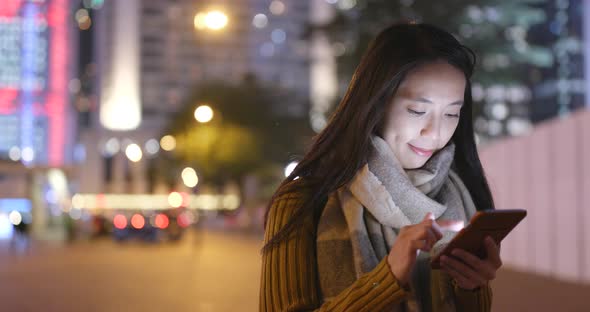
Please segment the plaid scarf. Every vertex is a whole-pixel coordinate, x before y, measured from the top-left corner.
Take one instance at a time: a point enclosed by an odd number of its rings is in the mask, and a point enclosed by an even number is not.
[[[466,224],[476,211],[475,207],[468,191],[457,174],[451,170],[455,147],[451,143],[431,157],[423,167],[405,171],[399,163],[388,144],[380,137],[372,137],[368,163],[355,176],[350,183],[332,194],[329,198],[318,223],[317,252],[318,267],[323,298],[326,302],[341,292],[362,275],[372,270],[388,253],[402,227],[421,222],[427,212],[432,212],[437,220],[463,220]],[[454,311],[453,288],[447,275],[438,270],[431,270],[429,265],[430,253],[421,251],[410,279],[411,294],[407,300],[394,307],[391,311]],[[441,250],[456,233],[445,230],[442,237],[433,248],[433,254]]]

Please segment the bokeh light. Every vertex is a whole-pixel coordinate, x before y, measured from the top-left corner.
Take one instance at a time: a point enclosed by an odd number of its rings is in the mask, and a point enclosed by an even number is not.
[[[207,105],[200,105],[200,106],[196,108],[194,112],[194,116],[197,121],[201,123],[206,123],[212,120],[214,113],[211,107]]]
[[[157,153],[159,151],[160,147],[160,146],[157,140],[155,139],[149,139],[145,144],[145,149],[148,154],[153,155]]]
[[[206,14],[201,12],[200,12],[196,14],[194,18],[194,25],[196,29],[201,30],[206,28],[205,19]]]
[[[125,153],[128,159],[133,162],[137,162],[141,160],[143,155],[142,156],[142,151],[140,147],[136,144],[134,143],[128,145],[125,151]]]
[[[104,0],[84,0],[83,3],[85,8],[89,8],[97,10],[101,8],[104,4]]]
[[[25,147],[22,151],[21,156],[22,160],[26,162],[30,162],[33,161],[34,157],[34,150],[30,147]]]
[[[154,221],[154,225],[158,228],[163,229],[167,228],[169,224],[169,220],[167,216],[163,214],[157,214]]]
[[[160,139],[160,145],[164,151],[171,151],[175,149],[176,147],[176,139],[171,135],[166,135]]]
[[[222,29],[226,27],[228,23],[228,18],[226,14],[220,11],[215,10],[215,11],[208,12],[205,17],[205,25],[210,29],[214,30],[218,30]]]
[[[139,214],[134,214],[131,219],[131,225],[136,229],[141,229],[143,228],[145,224],[145,220],[143,216]]]
[[[178,216],[177,221],[177,222],[180,227],[187,227],[193,223],[194,221],[194,216],[191,212],[187,211],[185,211]]]
[[[168,197],[168,201],[169,205],[175,208],[178,208],[182,206],[183,202],[183,196],[178,192],[171,192]]]
[[[105,144],[104,148],[104,152],[105,156],[112,156],[119,152],[120,150],[120,144],[118,139],[116,138],[110,138]]]
[[[279,28],[280,29],[274,29],[271,33],[271,39],[274,43],[279,44],[283,43],[286,39],[286,35],[285,31]]]
[[[10,211],[9,218],[10,222],[14,225],[19,225],[22,221],[22,215],[17,211],[12,211],[11,213]]]
[[[86,30],[90,29],[90,28],[92,24],[92,20],[88,17],[87,17],[83,19],[83,22],[80,22],[79,25],[79,29],[82,30]]]
[[[89,17],[89,12],[85,9],[78,9],[75,14],[75,18],[78,23],[80,23]]]
[[[117,214],[113,219],[113,222],[114,226],[118,229],[122,229],[126,228],[127,224],[127,220],[125,216],[121,214]]]
[[[492,105],[491,111],[494,118],[498,120],[502,120],[506,119],[509,114],[509,112],[508,108],[506,104],[502,102],[499,102]]]
[[[353,8],[357,5],[357,0],[339,0],[338,5],[339,8],[343,10],[349,10]]]
[[[222,203],[225,208],[229,210],[234,210],[238,208],[240,203],[240,199],[239,196],[235,195],[226,195],[223,199]]]
[[[9,158],[14,161],[19,161],[21,158],[21,151],[19,147],[18,146],[14,146],[10,148],[9,153]]]
[[[194,20],[194,25],[196,29],[201,30],[205,29],[216,30],[220,30],[224,28],[228,25],[229,18],[224,12],[217,10],[213,10],[208,12],[200,12],[195,15]]]
[[[184,168],[181,174],[182,179],[184,184],[188,187],[190,188],[194,187],[198,184],[199,180],[196,172],[193,168],[187,167],[185,168]]]
[[[141,210],[147,211],[173,209],[182,206],[192,210],[198,209],[201,210],[237,209],[241,198],[235,194],[201,194],[197,195],[177,192],[173,192],[169,194],[99,194],[81,193],[77,194],[72,197],[72,207],[83,210],[93,210],[97,209],[108,210],[134,210],[132,211]]]
[[[268,17],[264,14],[256,14],[253,19],[252,23],[254,27],[261,29],[267,26],[268,24]]]
[[[79,29],[83,30],[87,30],[91,27],[92,23],[88,10],[84,9],[78,9],[75,14],[75,18],[78,24]]]
[[[283,2],[278,0],[275,0],[270,3],[269,8],[270,12],[275,15],[282,15],[285,11],[286,8],[284,3]]]
[[[75,208],[81,209],[85,205],[85,201],[83,196],[79,194],[75,194],[72,198],[71,203],[72,203],[72,207]]]

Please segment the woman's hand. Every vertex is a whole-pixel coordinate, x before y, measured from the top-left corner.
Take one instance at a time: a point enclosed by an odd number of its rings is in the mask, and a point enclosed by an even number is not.
[[[476,256],[462,249],[454,249],[451,253],[454,257],[441,256],[441,268],[453,278],[458,286],[464,289],[472,290],[485,285],[496,277],[496,271],[502,266],[502,262],[500,258],[500,248],[489,235],[485,240],[487,254],[487,258],[483,260]]]
[[[434,220],[434,215],[431,213],[427,213],[423,221],[418,224],[402,227],[397,238],[394,243],[388,255],[387,260],[390,268],[400,284],[404,286],[408,283],[410,275],[415,264],[419,250],[430,251],[436,242],[442,238],[442,230],[454,227],[463,222],[459,221],[446,220],[438,222]]]

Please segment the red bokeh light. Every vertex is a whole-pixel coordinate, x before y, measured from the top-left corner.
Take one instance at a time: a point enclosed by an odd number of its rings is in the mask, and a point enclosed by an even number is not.
[[[114,226],[118,229],[124,229],[127,225],[127,220],[125,216],[120,214],[119,214],[115,216],[113,220]]]
[[[144,217],[139,214],[136,214],[132,216],[131,221],[131,225],[136,229],[141,229],[144,227],[145,223]]]
[[[192,222],[191,217],[187,212],[182,212],[177,218],[177,222],[180,227],[188,227],[191,223]]]
[[[167,216],[163,214],[158,214],[155,218],[155,226],[161,229],[163,229],[167,228],[169,224],[169,220]]]

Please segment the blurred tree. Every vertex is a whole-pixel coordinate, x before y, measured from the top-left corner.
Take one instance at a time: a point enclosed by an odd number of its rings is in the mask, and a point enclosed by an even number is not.
[[[530,102],[530,67],[550,67],[553,62],[553,56],[550,49],[532,43],[527,39],[528,31],[531,27],[547,20],[545,12],[541,7],[546,1],[540,0],[516,0],[512,1],[492,0],[473,1],[463,0],[432,1],[426,0],[360,0],[356,1],[340,0],[336,5],[336,13],[331,22],[325,25],[313,25],[311,31],[325,31],[332,40],[337,58],[339,79],[347,83],[371,39],[383,28],[395,22],[410,21],[430,23],[442,27],[451,32],[462,42],[474,50],[478,57],[478,65],[473,78],[474,84],[474,99],[478,105],[474,106],[474,116],[476,121],[476,130],[483,138],[507,134],[507,117],[512,116],[528,119],[528,106]],[[341,84],[341,89],[345,88],[347,84]]]
[[[311,133],[305,116],[293,116],[280,110],[282,101],[284,101],[285,91],[263,86],[252,76],[247,76],[241,84],[233,85],[223,82],[214,82],[199,86],[187,99],[183,109],[172,119],[166,130],[166,134],[172,134],[176,139],[175,158],[184,164],[195,167],[199,175],[209,183],[220,185],[229,180],[239,180],[246,174],[266,174],[270,168],[283,168],[294,155],[302,152],[304,145]],[[201,105],[209,105],[214,111],[213,119],[207,123],[198,123],[194,117],[194,110]]]

